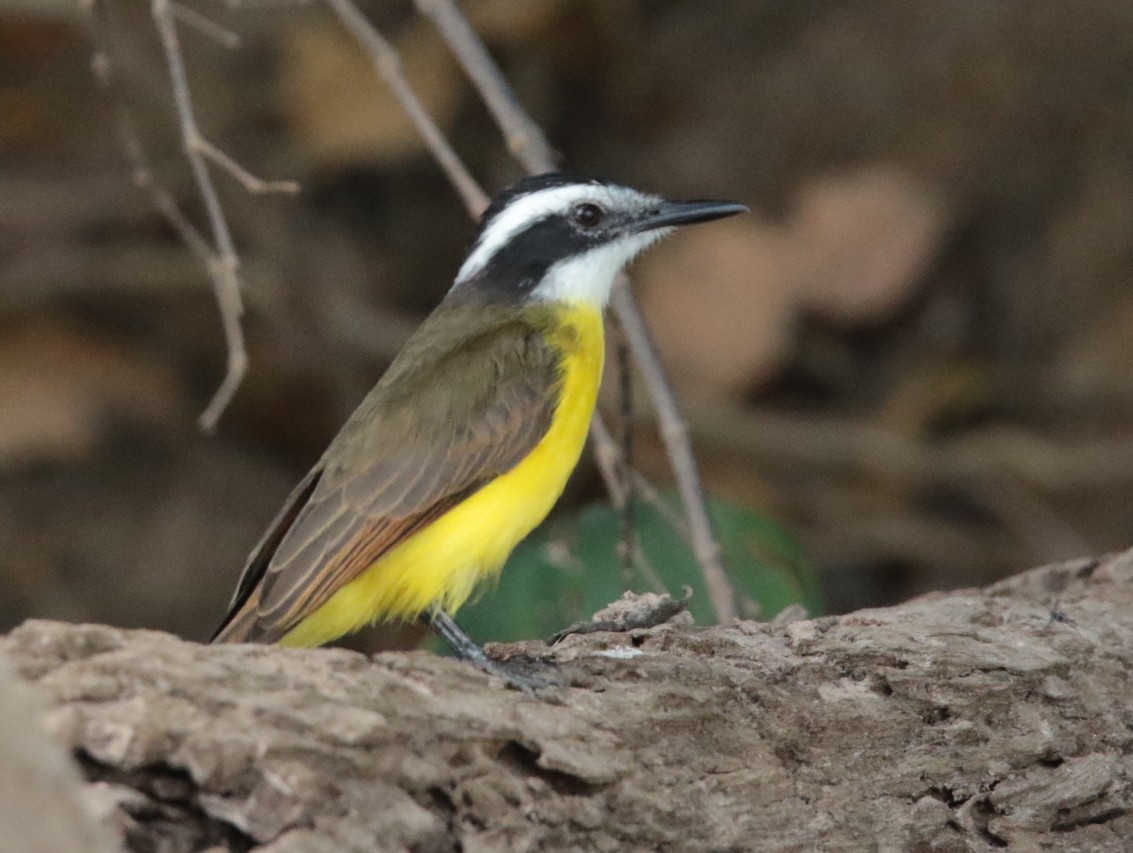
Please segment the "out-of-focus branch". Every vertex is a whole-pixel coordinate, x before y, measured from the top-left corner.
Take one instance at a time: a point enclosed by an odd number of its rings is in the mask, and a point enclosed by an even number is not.
[[[281,193],[294,194],[299,192],[300,188],[298,182],[289,180],[265,180],[251,173],[235,161],[232,157],[198,134],[195,141],[195,145],[202,156],[226,172],[251,194]]]
[[[613,310],[626,332],[630,347],[653,401],[676,481],[689,518],[694,550],[706,582],[718,620],[724,624],[735,618],[734,591],[724,569],[722,552],[713,530],[699,473],[689,439],[687,427],[637,306],[623,276],[614,290]],[[538,129],[527,115],[496,64],[453,0],[415,0],[421,12],[431,18],[481,95],[513,151],[527,170],[534,173],[551,170],[555,165],[551,152]]]
[[[631,355],[625,331],[619,321],[614,324],[616,334],[614,346],[617,370],[620,409],[619,413],[620,443],[622,450],[620,477],[626,492],[621,517],[620,546],[626,590],[630,589],[636,547],[635,538],[635,505],[636,491],[634,478],[633,443],[634,432],[632,366]]]
[[[621,453],[601,414],[596,412],[591,424],[590,433],[596,463],[606,485],[612,503],[617,509],[623,508],[627,493],[627,488],[621,477]]]
[[[198,421],[204,430],[212,431],[233,397],[247,371],[248,361],[241,321],[243,307],[239,269],[240,263],[208,165],[209,161],[226,172],[251,193],[298,192],[299,186],[292,181],[265,181],[251,174],[203,136],[196,121],[186,68],[177,30],[179,20],[230,48],[239,43],[237,37],[199,13],[170,0],[151,0],[151,11],[170,76],[170,83],[184,150],[194,182],[203,202],[211,233],[211,241],[186,216],[171,193],[157,180],[128,110],[114,89],[113,65],[104,38],[105,23],[99,17],[106,12],[95,1],[83,4],[89,16],[94,44],[92,71],[111,102],[123,147],[131,165],[134,185],[149,193],[159,211],[205,267],[218,302],[227,350],[226,372],[222,382]]]
[[[177,20],[228,49],[235,49],[240,46],[241,40],[238,34],[222,26],[198,11],[174,0],[172,5],[174,14]]]
[[[697,464],[691,446],[688,427],[681,413],[643,319],[632,300],[628,286],[624,282],[614,288],[612,301],[630,348],[634,354],[646,385],[651,389],[663,389],[665,393],[654,393],[653,400],[657,412],[660,431],[688,517],[693,549],[702,570],[714,609],[721,623],[731,622],[736,615],[734,590],[724,568],[722,550],[713,532]]]
[[[101,4],[92,1],[89,7],[94,47],[91,64],[94,77],[104,92],[114,112],[119,137],[132,170],[132,180],[136,187],[150,194],[157,209],[182,240],[203,264],[207,265],[212,256],[208,242],[181,210],[172,194],[157,180],[131,117],[115,90],[114,68],[108,50],[103,44],[103,29],[105,24],[98,18],[103,11]]]
[[[416,5],[420,12],[430,18],[473,82],[500,129],[508,148],[528,173],[538,173],[552,170],[555,166],[555,158],[539,126],[532,121],[519,102],[506,79],[465,17],[451,0],[416,0]]]
[[[434,158],[442,168],[463,201],[470,215],[476,219],[488,204],[489,198],[461,160],[414,92],[403,72],[399,55],[391,43],[379,32],[350,0],[327,0],[328,5],[369,55],[376,71],[389,87],[406,112]]]
[[[200,418],[201,427],[211,431],[234,395],[247,370],[248,360],[240,318],[243,311],[239,273],[239,261],[217,192],[208,169],[202,143],[202,137],[195,119],[184,60],[177,35],[175,14],[171,0],[152,0],[151,12],[159,34],[170,75],[172,91],[180,125],[185,153],[209,220],[214,246],[210,248],[206,264],[218,302],[227,348],[226,375]]]

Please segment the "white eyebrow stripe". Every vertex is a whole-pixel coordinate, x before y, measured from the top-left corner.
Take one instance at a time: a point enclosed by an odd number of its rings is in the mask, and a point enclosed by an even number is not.
[[[496,252],[518,233],[534,222],[552,213],[563,212],[574,202],[602,197],[603,186],[590,184],[572,184],[540,190],[518,198],[496,216],[482,235],[462,265],[456,278],[457,285],[473,276],[484,268]]]

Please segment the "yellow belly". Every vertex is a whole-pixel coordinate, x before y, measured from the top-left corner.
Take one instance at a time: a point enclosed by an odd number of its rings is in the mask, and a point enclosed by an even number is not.
[[[562,491],[581,454],[596,403],[604,356],[602,312],[590,306],[564,306],[558,314],[556,328],[547,332],[551,344],[562,351],[560,397],[548,433],[521,462],[383,556],[280,640],[284,646],[317,646],[374,622],[414,618],[439,606],[452,613],[465,603],[479,582],[496,576],[514,547],[546,517]]]

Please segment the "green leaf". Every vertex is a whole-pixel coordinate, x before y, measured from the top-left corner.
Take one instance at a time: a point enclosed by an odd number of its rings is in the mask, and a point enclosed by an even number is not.
[[[478,600],[461,609],[458,621],[477,642],[506,641],[548,636],[574,622],[588,619],[594,612],[619,597],[626,587],[624,570],[617,548],[620,536],[620,515],[607,504],[588,506],[573,516],[561,518],[541,527],[517,548],[504,570],[497,587],[486,589]],[[770,618],[790,604],[802,604],[812,616],[821,613],[821,599],[815,574],[796,543],[780,525],[748,510],[719,501],[711,501],[710,510],[737,596],[740,616]],[[716,620],[700,570],[691,549],[666,516],[684,517],[675,498],[666,494],[663,499],[672,511],[666,514],[641,501],[636,508],[637,543],[650,568],[634,567],[629,586],[634,592],[666,591],[678,597],[686,585],[694,590],[689,608],[698,625],[714,624]]]

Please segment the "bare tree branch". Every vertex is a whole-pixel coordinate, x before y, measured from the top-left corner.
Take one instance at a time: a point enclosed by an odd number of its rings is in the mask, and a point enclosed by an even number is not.
[[[214,246],[206,266],[213,284],[219,307],[227,348],[226,376],[198,421],[203,428],[212,431],[237,390],[247,370],[248,360],[240,318],[243,310],[240,292],[239,261],[223,211],[202,150],[202,137],[195,119],[184,60],[177,35],[175,14],[171,0],[152,0],[151,12],[157,28],[170,74],[173,95],[181,129],[184,150],[209,220]]]
[[[226,48],[231,50],[239,48],[241,41],[239,34],[235,33],[212,20],[198,11],[174,0],[173,5],[173,11],[178,21],[195,30]]]
[[[636,491],[633,473],[633,442],[634,432],[632,366],[631,354],[625,331],[620,322],[613,323],[615,330],[615,355],[617,368],[620,409],[619,413],[620,443],[622,450],[620,477],[626,491],[621,518],[619,545],[621,552],[625,589],[630,590],[636,549],[635,534],[635,507]]]
[[[642,499],[654,506],[672,528],[680,535],[683,540],[691,546],[692,538],[687,519],[681,516],[679,512],[669,504],[658,491],[656,487],[639,471],[630,469],[635,489]]]
[[[295,194],[300,191],[299,183],[292,180],[265,180],[252,174],[227,154],[207,140],[198,135],[194,143],[202,155],[225,171],[242,185],[245,190],[251,194],[259,194],[276,193]]]
[[[326,0],[329,6],[369,55],[378,74],[387,84],[410,118],[429,150],[461,197],[469,213],[475,220],[488,205],[490,199],[470,173],[414,92],[403,72],[399,56],[395,48],[366,18],[351,0]]]
[[[689,431],[671,390],[662,365],[640,313],[633,302],[628,286],[624,283],[614,288],[612,302],[631,350],[634,354],[647,386],[654,390],[653,401],[657,412],[660,431],[688,517],[693,549],[701,568],[717,618],[722,623],[731,622],[736,615],[734,590],[724,568],[722,550],[713,532],[697,464],[691,446]],[[656,389],[663,389],[665,393],[657,393]]]
[[[612,504],[619,509],[624,505],[627,489],[621,478],[621,454],[601,414],[597,410],[591,424],[590,435],[595,461],[606,485]]]
[[[201,233],[186,216],[171,193],[157,181],[129,111],[115,91],[112,59],[104,36],[104,10],[95,2],[83,3],[90,17],[93,42],[92,70],[113,108],[120,139],[131,166],[134,185],[150,194],[158,210],[205,267],[217,299],[227,351],[226,373],[221,383],[199,420],[202,429],[212,431],[247,373],[248,361],[241,321],[243,306],[241,294],[240,263],[208,166],[209,161],[230,174],[250,193],[298,192],[298,185],[291,181],[266,181],[253,175],[204,137],[196,121],[185,63],[177,31],[178,20],[229,47],[237,46],[240,38],[203,15],[172,0],[151,0],[151,11],[169,73],[182,144],[196,186],[203,201],[211,233],[211,240]]]
[[[132,170],[131,179],[136,187],[150,194],[158,210],[202,264],[208,264],[212,256],[212,251],[207,241],[181,210],[172,194],[157,181],[131,116],[116,92],[113,66],[107,49],[103,42],[103,22],[98,19],[103,7],[93,1],[90,5],[92,37],[95,45],[91,60],[92,73],[105,94],[115,116],[118,135]]]
[[[434,22],[438,30],[476,87],[504,136],[508,148],[528,173],[546,172],[555,168],[555,158],[541,130],[523,109],[506,79],[465,17],[451,0],[416,0],[417,9]]]

